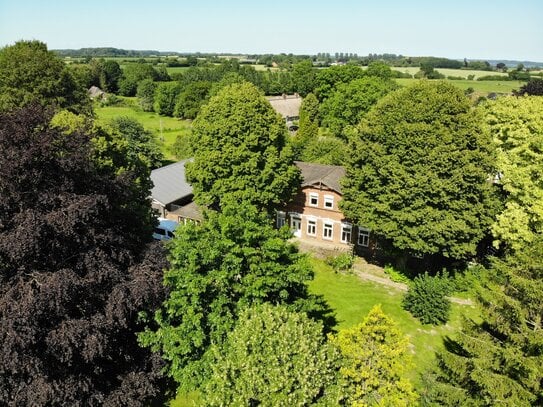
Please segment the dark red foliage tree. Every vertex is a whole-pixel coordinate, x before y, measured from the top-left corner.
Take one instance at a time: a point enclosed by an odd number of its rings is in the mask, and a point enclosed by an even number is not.
[[[543,96],[543,79],[536,78],[531,79],[518,90],[513,92],[515,95],[520,96],[526,95],[535,96]]]
[[[153,224],[148,199],[148,185],[141,181],[141,175],[130,171],[115,171],[95,163],[89,136],[81,132],[67,135],[49,126],[49,114],[36,105],[0,116],[0,403],[17,406],[44,405],[143,405],[163,394],[162,363],[159,357],[138,346],[136,332],[142,330],[141,312],[155,309],[165,298],[161,272],[166,266],[162,248],[149,241]]]

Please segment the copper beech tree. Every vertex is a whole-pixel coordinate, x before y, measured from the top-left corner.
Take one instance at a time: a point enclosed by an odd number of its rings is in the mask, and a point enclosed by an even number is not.
[[[102,165],[94,158],[89,136],[79,130],[68,135],[49,125],[50,115],[36,104],[20,110],[0,115],[0,344],[0,399],[3,405],[143,405],[164,394],[161,358],[138,346],[135,332],[141,330],[139,312],[157,307],[165,297],[161,270],[166,266],[162,249],[149,242],[153,223],[148,200],[148,185],[132,171],[115,169]]]

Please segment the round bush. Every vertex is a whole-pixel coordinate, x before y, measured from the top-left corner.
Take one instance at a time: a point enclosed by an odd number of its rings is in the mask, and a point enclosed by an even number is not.
[[[448,321],[451,305],[450,301],[446,297],[450,290],[447,278],[433,277],[426,274],[416,277],[412,285],[404,297],[403,302],[403,307],[424,324],[432,324],[436,325],[445,323]]]

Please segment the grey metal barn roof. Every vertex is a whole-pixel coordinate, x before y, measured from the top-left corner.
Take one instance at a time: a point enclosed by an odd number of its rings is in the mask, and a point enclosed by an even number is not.
[[[300,169],[303,180],[302,183],[302,187],[309,186],[324,185],[333,190],[341,194],[342,193],[340,180],[345,176],[345,169],[341,166],[327,165],[296,161],[295,164]]]
[[[193,194],[192,186],[186,181],[185,170],[185,163],[191,160],[187,159],[151,171],[150,177],[154,185],[151,191],[152,198],[164,205],[166,205]]]

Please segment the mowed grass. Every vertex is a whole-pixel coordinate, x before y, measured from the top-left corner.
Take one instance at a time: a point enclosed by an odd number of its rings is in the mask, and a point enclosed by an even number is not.
[[[415,367],[411,372],[410,377],[415,383],[419,383],[421,373],[435,365],[435,352],[443,348],[443,336],[453,336],[461,326],[462,315],[477,319],[478,313],[476,306],[464,306],[453,304],[450,321],[445,325],[440,326],[424,325],[402,308],[401,302],[404,292],[375,283],[364,281],[352,274],[335,273],[332,268],[320,260],[312,259],[315,272],[315,278],[309,285],[311,293],[322,295],[336,314],[337,324],[336,329],[348,328],[360,323],[374,305],[381,304],[383,311],[392,318],[409,338]]]
[[[169,117],[161,116],[153,112],[144,112],[135,106],[109,106],[107,107],[96,107],[95,112],[99,123],[106,124],[114,118],[123,116],[137,120],[147,130],[151,131],[155,137],[167,161],[173,162],[186,157],[176,157],[172,149],[172,147],[176,140],[176,136],[187,137],[190,133],[192,124],[188,121]]]

